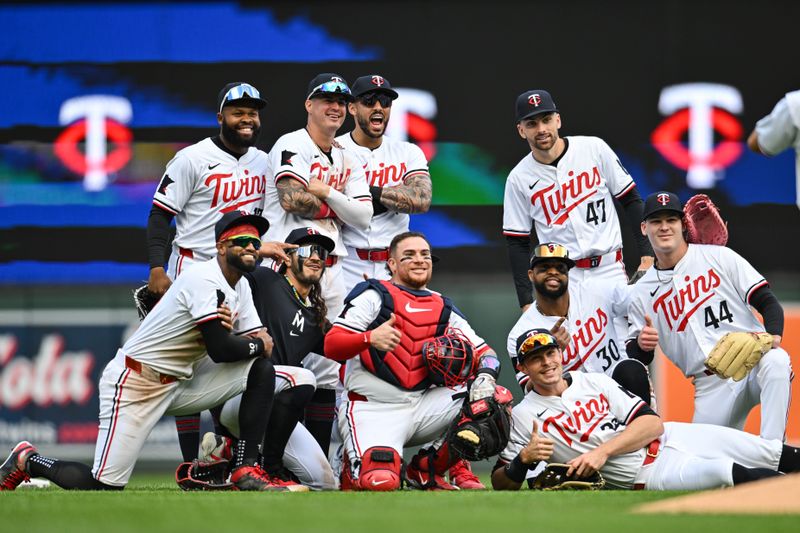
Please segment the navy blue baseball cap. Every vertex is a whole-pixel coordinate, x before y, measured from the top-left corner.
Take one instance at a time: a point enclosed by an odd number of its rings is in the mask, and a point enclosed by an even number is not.
[[[559,347],[558,343],[556,339],[549,330],[542,328],[534,328],[526,331],[517,338],[516,345],[516,355],[519,362],[521,362],[527,357],[535,354],[549,347]]]
[[[517,97],[516,104],[516,121],[518,122],[537,115],[549,113],[559,112],[549,92],[539,89],[537,90],[530,90],[523,93]]]
[[[263,217],[246,213],[242,211],[231,211],[224,214],[220,220],[215,225],[215,237],[216,241],[220,240],[221,235],[231,228],[237,226],[245,224],[252,224],[258,231],[260,236],[263,236],[269,228],[269,222]]]
[[[670,211],[682,216],[684,215],[683,206],[678,196],[674,193],[666,191],[659,191],[649,195],[645,200],[643,214],[643,221],[657,213],[664,211]]]
[[[352,93],[355,98],[370,92],[382,92],[390,95],[393,100],[398,98],[398,93],[393,89],[389,80],[380,75],[374,74],[372,75],[362,76],[356,79],[352,85]]]
[[[334,251],[335,245],[334,241],[330,238],[324,235],[315,229],[310,227],[301,227],[293,230],[289,233],[284,242],[291,244],[301,245],[309,243],[320,245],[330,253]]]
[[[318,96],[323,96],[328,94],[341,95],[346,101],[350,102],[354,100],[351,89],[344,78],[335,73],[321,73],[314,77],[311,81],[308,86],[306,99],[311,99]]]

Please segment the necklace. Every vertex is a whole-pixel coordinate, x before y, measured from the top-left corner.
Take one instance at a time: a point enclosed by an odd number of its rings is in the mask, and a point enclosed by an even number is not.
[[[563,315],[557,314],[549,314],[544,312],[537,301],[534,302],[536,308],[541,315],[546,316],[556,316],[560,317]],[[567,311],[567,315],[566,313],[565,318],[568,317],[568,309]]]
[[[307,297],[305,298],[301,297],[301,296],[291,281],[285,274],[284,277],[285,279],[290,286],[296,299],[305,307],[310,307],[311,304]]]

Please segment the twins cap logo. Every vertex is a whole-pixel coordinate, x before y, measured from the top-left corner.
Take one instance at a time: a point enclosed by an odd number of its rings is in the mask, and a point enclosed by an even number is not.
[[[310,235],[315,235],[319,234],[319,232],[312,228],[307,228],[307,234]]]
[[[663,206],[665,206],[670,203],[670,198],[668,194],[664,193],[662,193],[657,195],[657,202]]]
[[[541,98],[539,94],[534,94],[530,96],[528,100],[529,104],[534,106],[537,107],[539,106],[541,102]]]
[[[383,77],[379,75],[373,75],[371,79],[371,82],[375,85],[379,87],[383,85],[385,81]]]
[[[553,244],[548,244],[548,249],[552,254],[555,250],[555,245]]]

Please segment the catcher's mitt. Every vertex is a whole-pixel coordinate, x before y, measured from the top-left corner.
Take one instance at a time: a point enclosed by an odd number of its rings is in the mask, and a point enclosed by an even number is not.
[[[587,478],[577,478],[574,474],[571,476],[566,476],[570,466],[566,464],[550,463],[545,468],[538,476],[529,483],[530,488],[536,490],[601,490],[605,485],[605,481],[602,475],[598,472]]]
[[[140,320],[144,320],[147,315],[160,300],[160,296],[154,293],[149,290],[147,284],[146,284],[133,291],[133,298],[137,312],[139,316]]]
[[[771,348],[773,343],[773,336],[767,333],[739,332],[729,332],[724,335],[712,349],[705,361],[705,366],[720,377],[724,379],[731,378],[735,381],[740,381],[745,378],[750,371]]]
[[[482,460],[498,454],[505,448],[508,443],[511,429],[511,404],[513,400],[512,394],[505,388],[497,385],[494,396],[481,399],[471,402],[466,398],[459,417],[449,429],[446,436],[450,451],[459,457],[472,461]]]
[[[704,194],[697,194],[689,199],[685,204],[683,221],[687,232],[687,242],[697,244],[711,244],[723,246],[727,244],[728,238],[727,224],[722,218],[718,209],[708,196]]]
[[[176,471],[176,482],[182,489],[187,491],[194,490],[204,490],[208,491],[217,490],[235,490],[234,484],[229,481],[230,467],[229,462],[225,460],[210,462],[201,462],[195,459],[192,463],[186,462],[179,465]]]

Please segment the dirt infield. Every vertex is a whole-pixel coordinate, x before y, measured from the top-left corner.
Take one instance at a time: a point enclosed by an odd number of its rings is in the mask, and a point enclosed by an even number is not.
[[[728,489],[722,489],[668,499],[641,505],[633,509],[633,513],[662,513],[711,514],[800,514],[800,472],[789,475],[760,481]]]

